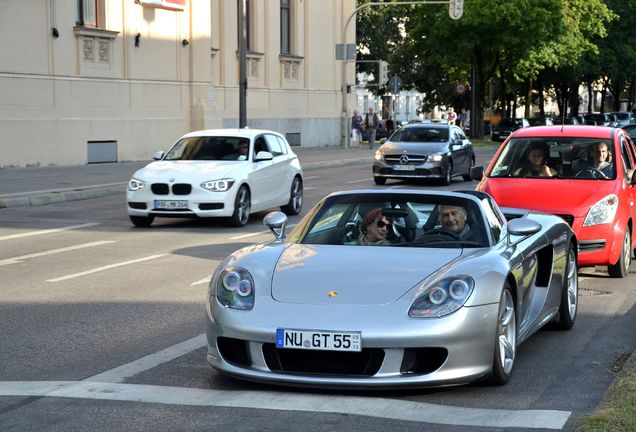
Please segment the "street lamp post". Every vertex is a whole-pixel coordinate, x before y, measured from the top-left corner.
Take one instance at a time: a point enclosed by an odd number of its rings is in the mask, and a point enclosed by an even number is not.
[[[247,125],[247,119],[246,96],[247,91],[246,60],[247,38],[247,16],[246,12],[247,6],[247,0],[239,0],[238,4],[239,26],[239,70],[240,68],[239,77],[239,128],[245,128]]]
[[[343,53],[342,80],[342,108],[343,112],[341,124],[344,136],[343,145],[346,149],[350,149],[351,131],[351,121],[347,99],[347,92],[348,86],[346,74],[346,68],[348,61],[346,49],[346,36],[348,27],[352,19],[362,7],[381,6],[419,5],[422,4],[452,4],[459,1],[463,11],[463,0],[421,0],[419,1],[401,1],[389,3],[381,2],[372,2],[361,5],[356,8],[348,18],[343,29],[342,37]],[[461,14],[461,10],[456,17],[452,19],[457,19]],[[353,88],[355,89],[355,75]]]

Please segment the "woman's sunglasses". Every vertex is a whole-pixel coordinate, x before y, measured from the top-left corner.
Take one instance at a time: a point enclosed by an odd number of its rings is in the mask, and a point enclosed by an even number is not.
[[[382,220],[378,220],[376,223],[376,224],[378,228],[382,228],[387,227],[387,230],[391,225],[391,223],[389,222],[385,222]]]

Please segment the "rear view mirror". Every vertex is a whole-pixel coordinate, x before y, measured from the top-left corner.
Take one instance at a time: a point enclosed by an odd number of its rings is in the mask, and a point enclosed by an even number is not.
[[[153,155],[153,159],[156,160],[161,160],[164,156],[164,151],[158,151]]]

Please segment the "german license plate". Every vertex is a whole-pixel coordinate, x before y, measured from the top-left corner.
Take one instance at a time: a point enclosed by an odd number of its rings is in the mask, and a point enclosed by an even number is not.
[[[413,165],[397,165],[393,166],[393,169],[397,171],[413,171],[415,170],[415,166]]]
[[[278,328],[276,334],[276,348],[306,349],[317,350],[344,351],[361,352],[361,332],[342,332],[309,330],[287,329]]]
[[[181,209],[188,208],[188,200],[154,200],[154,209]]]

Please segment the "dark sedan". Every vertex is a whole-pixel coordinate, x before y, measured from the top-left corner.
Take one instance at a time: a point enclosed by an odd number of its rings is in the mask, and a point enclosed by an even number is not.
[[[493,128],[492,135],[492,140],[502,142],[510,135],[515,131],[522,128],[531,126],[527,118],[504,118]]]
[[[385,184],[387,179],[422,179],[426,178],[437,179],[446,185],[450,184],[452,176],[462,175],[465,181],[470,180],[470,170],[475,162],[473,146],[459,126],[440,124],[410,124],[402,127],[383,143],[374,155],[373,174],[375,183],[379,185]]]

